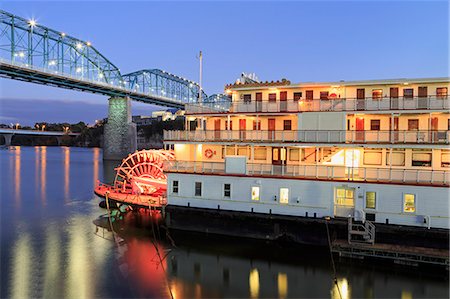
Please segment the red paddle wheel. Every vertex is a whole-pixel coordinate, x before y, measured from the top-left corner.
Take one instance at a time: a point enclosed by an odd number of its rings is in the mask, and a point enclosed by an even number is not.
[[[163,166],[165,162],[175,159],[173,151],[161,150],[141,150],[131,154],[123,160],[120,166],[116,168],[116,174],[113,186],[99,184],[95,189],[95,193],[102,197],[106,197],[107,192],[110,199],[121,202],[141,204],[149,202],[155,202],[155,197],[161,206],[161,198],[165,200],[165,196],[167,188],[167,177],[163,171]]]

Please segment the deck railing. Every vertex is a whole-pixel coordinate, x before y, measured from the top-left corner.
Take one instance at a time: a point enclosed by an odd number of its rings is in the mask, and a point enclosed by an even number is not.
[[[300,130],[278,131],[256,130],[251,131],[227,130],[212,131],[210,130],[198,130],[194,131],[164,131],[164,141],[186,141],[209,142],[243,141],[254,142],[283,142],[306,143],[353,143],[376,144],[388,143],[397,144],[449,144],[450,136],[450,131],[446,130],[438,131],[418,130],[420,131],[391,131],[387,130],[379,131],[358,131],[336,130]]]
[[[362,182],[374,182],[405,183],[445,186],[450,185],[450,171],[409,169],[383,168],[335,166],[329,165],[275,165],[269,164],[247,163],[246,168],[246,175],[278,176],[297,178],[334,180],[340,180]],[[204,173],[217,174],[226,174],[224,162],[204,162],[182,161],[170,161],[165,163],[164,167],[164,171],[169,172],[191,173],[206,174]]]
[[[223,102],[186,104],[186,114],[233,112],[239,113],[268,112],[284,112],[288,113],[320,111],[372,111],[405,110],[446,110],[450,109],[450,97],[445,95],[441,96],[431,95],[426,97],[404,97],[392,98],[388,97],[376,98],[364,98],[360,99],[352,98],[307,99],[299,99],[297,100],[291,99],[283,101],[279,99],[272,101],[267,100],[257,101],[253,99],[250,101],[239,100],[231,102],[227,101]]]

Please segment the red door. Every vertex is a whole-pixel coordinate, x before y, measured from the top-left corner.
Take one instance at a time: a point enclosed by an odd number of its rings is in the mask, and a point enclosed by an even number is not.
[[[433,117],[431,120],[431,131],[432,137],[431,141],[434,142],[438,140],[439,138],[438,126],[438,119],[437,117]]]
[[[246,119],[239,119],[239,128],[240,136],[240,140],[245,140],[246,138]]]
[[[218,140],[220,139],[220,135],[221,123],[220,119],[216,119],[214,122],[214,137],[217,141]]]
[[[287,91],[284,91],[280,92],[280,112],[286,112],[287,110]]]
[[[357,140],[355,141],[364,142],[364,118],[357,117],[356,120],[356,134],[355,138]]]
[[[273,140],[275,137],[275,119],[271,118],[269,119],[268,120],[268,138],[269,140]]]

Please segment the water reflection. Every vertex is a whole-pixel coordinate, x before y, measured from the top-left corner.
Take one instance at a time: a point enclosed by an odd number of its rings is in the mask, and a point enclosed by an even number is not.
[[[100,148],[93,148],[93,187],[94,189],[96,185],[98,180],[99,180],[99,170],[100,152]]]
[[[68,147],[64,147],[63,150],[64,156],[63,160],[64,166],[64,197],[65,201],[68,201],[70,197],[69,198],[70,184],[70,148]]]
[[[15,150],[14,161],[14,176],[15,192],[14,190],[15,198],[16,208],[19,208],[21,203],[21,151],[20,147]]]
[[[13,249],[15,253],[12,259],[12,263],[13,267],[12,271],[11,292],[11,298],[31,298],[32,296],[30,283],[33,275],[33,259],[32,248],[30,245],[30,237],[28,233],[22,232],[23,233],[19,236]]]
[[[248,241],[170,231],[168,239],[157,215],[143,212],[126,213],[124,220],[115,222],[116,230],[124,241],[117,246],[111,239],[100,237],[94,234],[96,227],[93,221],[106,212],[98,207],[98,199],[92,196],[92,182],[103,175],[101,153],[98,149],[83,149],[50,147],[18,148],[0,154],[5,187],[0,195],[2,207],[0,221],[1,260],[0,267],[0,297],[27,298],[41,297],[48,298],[74,297],[79,298],[134,298],[138,297],[171,298],[179,299],[186,298],[216,298],[220,297],[247,298],[341,298],[334,284],[327,251],[255,241]],[[392,269],[337,263],[338,285],[342,298],[359,298],[400,297],[404,298],[429,297],[449,297],[448,281],[440,277],[423,276],[409,269],[403,272]],[[29,188],[32,183],[34,178],[37,188]],[[103,236],[110,234],[107,229]]]
[[[40,149],[40,183],[41,197],[41,201],[43,205],[46,205],[46,199],[47,169],[47,147],[45,146],[41,146]]]

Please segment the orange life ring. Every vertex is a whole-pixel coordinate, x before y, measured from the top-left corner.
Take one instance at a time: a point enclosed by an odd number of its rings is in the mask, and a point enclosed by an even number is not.
[[[213,149],[206,149],[205,151],[205,155],[207,159],[212,158],[213,154],[214,154],[212,150]]]

